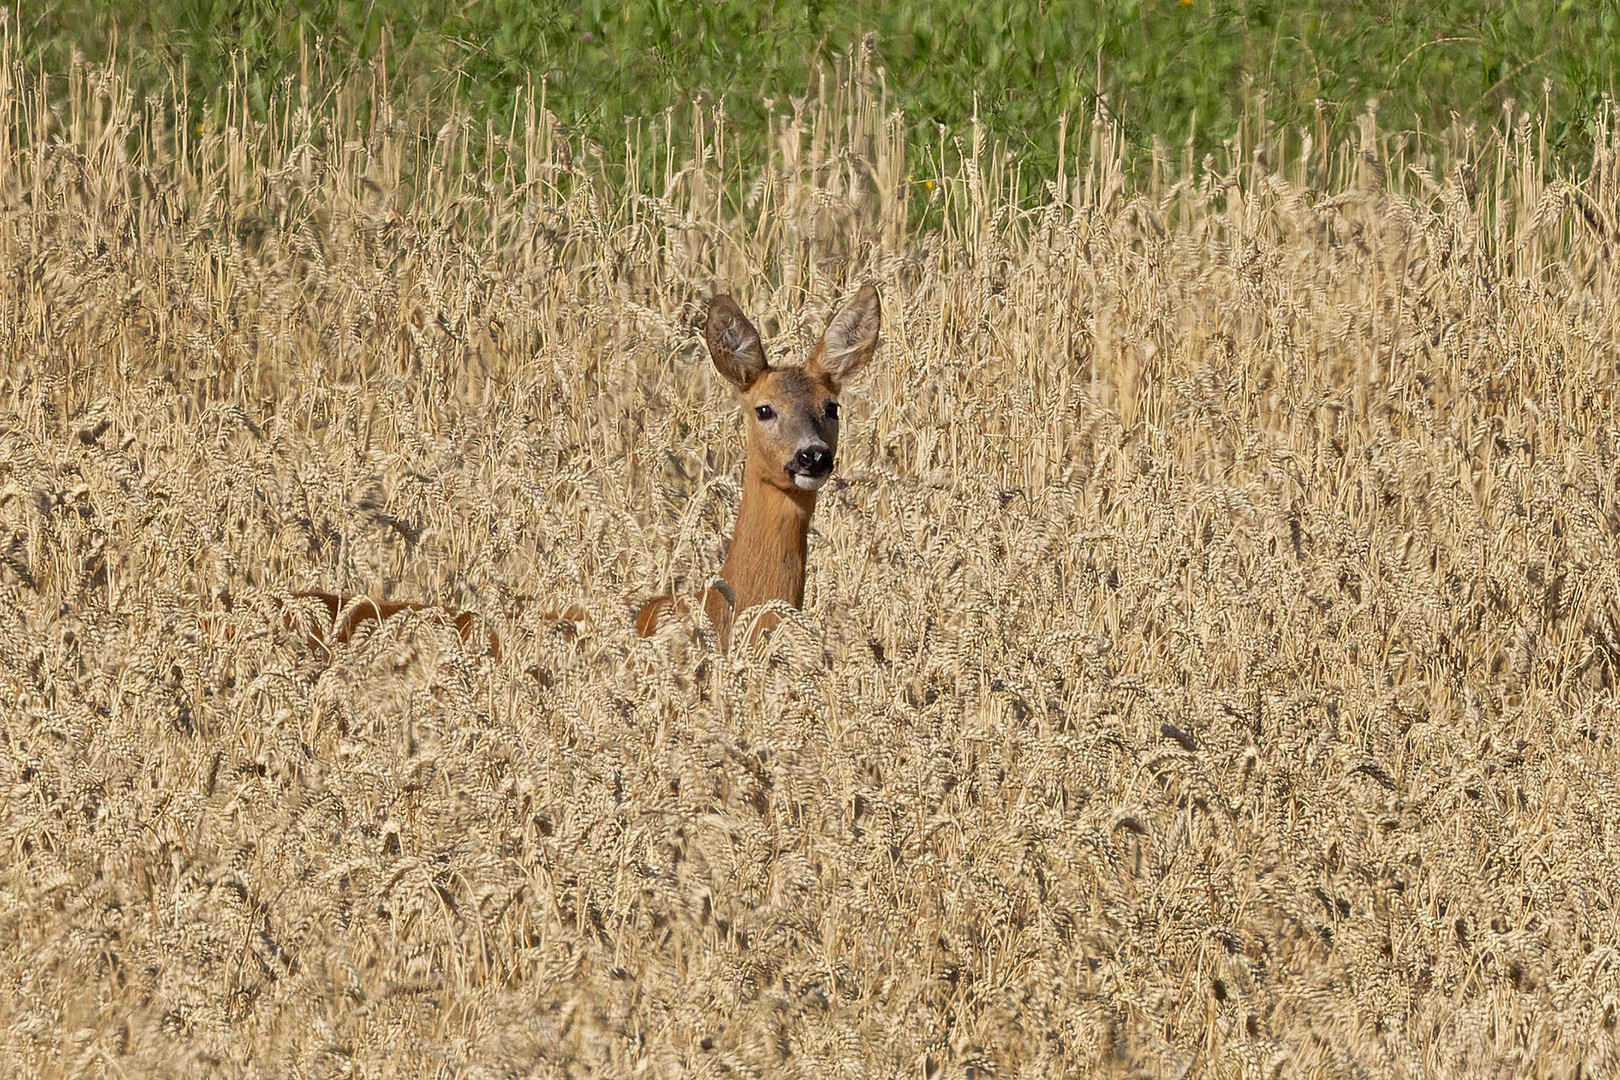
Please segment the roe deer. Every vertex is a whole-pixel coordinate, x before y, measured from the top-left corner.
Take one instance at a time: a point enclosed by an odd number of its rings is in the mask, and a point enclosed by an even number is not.
[[[271,602],[280,614],[282,625],[288,630],[303,635],[307,646],[313,650],[330,652],[332,643],[348,643],[367,622],[380,624],[404,611],[432,612],[453,623],[463,643],[469,644],[479,637],[480,619],[474,613],[453,611],[428,603],[374,599],[362,594],[346,595],[310,590],[292,592],[288,598],[272,598]],[[300,601],[317,601],[325,610],[327,621],[323,623],[302,618]],[[234,637],[233,629],[216,614],[204,614],[200,621],[203,628],[212,631],[223,630],[227,638]],[[234,599],[228,589],[219,589],[212,594],[226,614],[235,610]],[[488,650],[498,659],[501,655],[500,640],[485,628]],[[583,616],[583,608],[570,608],[564,619]]]
[[[819,490],[832,475],[839,431],[838,394],[843,383],[870,360],[878,343],[881,312],[876,288],[867,283],[830,323],[803,366],[770,367],[758,331],[730,296],[717,296],[709,309],[704,336],[715,368],[731,383],[749,413],[749,436],[742,498],[727,558],[719,574],[732,595],[717,587],[706,590],[702,603],[724,649],[728,647],[733,620],[739,611],[774,599],[802,607],[805,586],[808,530]],[[685,606],[668,594],[646,603],[636,615],[636,630],[643,636],[651,635],[664,612]]]
[[[364,596],[345,596],[318,591],[299,591],[292,594],[293,600],[316,600],[324,606],[330,621],[327,627],[310,628],[308,644],[315,648],[329,648],[329,642],[347,643],[364,623],[374,620],[379,623],[405,611],[441,612],[436,605],[418,602],[377,600]],[[453,622],[463,643],[468,645],[478,637],[480,619],[471,612],[452,612],[444,609],[443,614]],[[487,643],[491,654],[498,659],[501,655],[499,639],[486,629]],[[289,608],[283,611],[283,620],[288,629],[297,630],[295,611]]]
[[[702,594],[702,605],[717,632],[721,649],[727,649],[736,613],[774,599],[801,607],[805,589],[808,529],[819,491],[832,474],[839,433],[839,391],[844,381],[870,361],[878,343],[881,312],[876,288],[867,283],[833,319],[803,366],[770,367],[758,332],[731,296],[716,296],[707,315],[705,338],[715,368],[731,383],[750,414],[743,496],[719,583]],[[438,611],[455,624],[465,644],[478,637],[479,621],[475,615],[417,602],[387,601],[315,591],[293,592],[293,600],[317,600],[326,610],[331,624],[305,632],[311,648],[328,648],[331,642],[347,642],[365,623],[382,621],[404,611]],[[688,599],[667,593],[640,606],[634,625],[640,636],[651,636],[663,615],[689,610]],[[577,605],[550,619],[579,620],[586,612]],[[291,604],[282,607],[287,627],[297,629]],[[499,658],[501,645],[493,632],[487,636],[491,653]]]

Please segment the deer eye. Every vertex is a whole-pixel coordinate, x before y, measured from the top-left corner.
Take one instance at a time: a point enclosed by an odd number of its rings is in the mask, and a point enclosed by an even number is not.
[[[772,420],[775,416],[775,410],[769,405],[759,405],[754,409],[757,419],[763,422]]]
[[[825,410],[825,414],[828,418],[836,420],[839,417],[840,407],[839,403],[835,401],[829,401],[826,405]]]

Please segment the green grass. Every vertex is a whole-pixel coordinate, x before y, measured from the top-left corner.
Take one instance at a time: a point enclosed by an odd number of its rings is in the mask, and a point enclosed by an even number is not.
[[[262,112],[280,88],[306,82],[317,89],[349,66],[387,57],[400,103],[422,107],[453,94],[484,118],[504,120],[529,87],[544,83],[547,104],[573,139],[600,145],[609,161],[622,161],[628,123],[672,113],[678,147],[694,100],[724,100],[734,131],[764,140],[766,112],[784,114],[815,80],[817,65],[833,75],[870,32],[891,105],[904,111],[908,142],[919,151],[946,136],[967,137],[975,114],[1032,174],[1053,172],[1061,116],[1091,116],[1102,98],[1142,160],[1155,137],[1197,155],[1218,150],[1245,120],[1259,119],[1323,141],[1341,138],[1376,97],[1382,127],[1428,137],[1453,123],[1497,126],[1508,106],[1548,117],[1549,166],[1585,170],[1594,118],[1613,86],[1620,8],[1616,3],[1386,2],[1358,5],[1236,0],[1128,0],[1075,4],[1018,0],[990,5],[956,1],[924,4],[634,0],[548,4],[519,0],[302,0],[295,2],[193,0],[149,6],[137,0],[63,0],[14,10],[23,56],[40,70],[63,71],[76,50],[95,62],[116,54],[140,87],[168,91],[172,70],[183,69],[193,116],[200,116],[237,65],[249,72],[250,106]]]
[[[1620,284],[1613,267],[1620,145],[1609,128],[1599,169],[1551,181],[1540,130],[1413,141],[1378,125],[1312,151],[1239,115],[1230,184],[1179,154],[1124,198],[1126,147],[1087,122],[1060,176],[978,141],[924,181],[863,83],[818,97],[754,159],[733,150],[746,126],[710,111],[687,148],[627,159],[623,186],[537,112],[519,118],[509,168],[465,168],[491,138],[428,79],[422,34],[380,69],[257,124],[240,79],[219,92],[223,109],[172,139],[161,101],[86,63],[41,87],[0,36],[0,356],[0,1075],[32,1077],[907,1077],[1526,1077],[1610,1076],[1620,1058],[1614,883],[1620,879]],[[695,624],[636,636],[625,599],[704,588],[731,549],[747,444],[743,419],[703,345],[708,298],[723,288],[758,322],[771,359],[802,356],[857,281],[881,291],[883,346],[848,390],[837,480],[818,497],[804,609],[726,654]],[[469,609],[491,621],[500,657],[421,610],[341,642],[308,640],[326,612],[289,596],[310,587]],[[745,169],[773,175],[739,211],[719,200]],[[1030,214],[1013,182],[1019,168],[1054,193]],[[937,198],[938,228],[907,216]]]

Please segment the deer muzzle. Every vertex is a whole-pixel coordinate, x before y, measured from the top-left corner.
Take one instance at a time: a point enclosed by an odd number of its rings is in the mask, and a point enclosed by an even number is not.
[[[833,466],[833,455],[830,449],[824,446],[813,446],[800,449],[786,467],[788,473],[792,476],[795,487],[806,490],[819,490],[830,478]]]

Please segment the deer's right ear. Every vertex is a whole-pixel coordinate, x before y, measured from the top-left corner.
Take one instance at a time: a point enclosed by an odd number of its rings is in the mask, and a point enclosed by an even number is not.
[[[723,294],[715,298],[710,307],[706,322],[705,337],[714,365],[721,375],[739,389],[747,389],[768,367],[759,333],[732,298]]]

